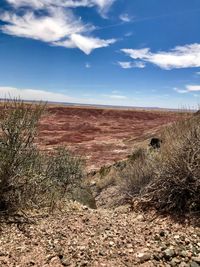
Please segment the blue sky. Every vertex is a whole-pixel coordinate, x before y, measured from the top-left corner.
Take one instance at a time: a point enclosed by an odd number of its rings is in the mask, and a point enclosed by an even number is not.
[[[10,96],[19,96],[24,99],[57,101],[96,104],[179,108],[184,107],[193,107],[200,104],[200,0],[101,0],[0,0],[0,97]]]

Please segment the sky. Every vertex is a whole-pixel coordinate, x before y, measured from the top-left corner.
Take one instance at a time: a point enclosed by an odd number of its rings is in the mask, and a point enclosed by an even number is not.
[[[26,100],[38,100],[92,104],[150,107],[181,108],[196,108],[200,103],[200,0],[73,0],[0,0],[0,98],[11,97],[20,97]]]

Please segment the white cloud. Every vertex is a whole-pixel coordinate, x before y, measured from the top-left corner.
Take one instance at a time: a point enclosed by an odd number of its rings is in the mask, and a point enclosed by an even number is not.
[[[186,85],[185,88],[186,89],[174,88],[174,92],[175,91],[178,93],[182,94],[194,92],[200,92],[200,85]]]
[[[7,12],[0,16],[0,20],[9,23],[1,27],[1,28],[4,33],[21,37],[30,38],[47,42],[54,42],[61,39],[66,37],[70,38],[71,34],[83,32],[91,29],[91,26],[83,24],[80,20],[76,20],[71,11],[65,11],[59,8],[55,9],[49,9],[49,16],[38,17],[32,12],[28,12],[23,16],[18,16],[14,14]]]
[[[122,14],[119,16],[119,17],[121,21],[126,22],[130,22],[132,19],[132,17],[131,17],[126,13]]]
[[[102,96],[104,96],[104,97],[118,100],[123,100],[127,99],[127,97],[123,95],[114,95],[116,94],[108,95],[106,94]]]
[[[19,98],[23,100],[32,101],[43,101],[56,102],[69,103],[90,104],[111,105],[117,105],[128,104],[124,101],[128,99],[127,98],[126,96],[114,94],[112,95],[99,95],[92,99],[90,95],[84,95],[84,97],[82,98],[78,98],[69,96],[63,93],[57,93],[43,90],[29,89],[21,89],[13,87],[0,86],[0,97],[1,99],[6,98]]]
[[[187,85],[186,87],[189,92],[195,92],[200,91],[200,85]]]
[[[156,53],[152,53],[149,48],[139,49],[124,49],[120,50],[122,51],[133,59],[139,59],[144,61],[145,62],[149,62],[154,64],[158,66],[163,69],[170,70],[176,68],[181,68],[200,67],[200,44],[196,43],[192,44],[183,46],[178,46],[171,50],[167,52],[163,51],[160,51]]]
[[[74,102],[75,99],[64,94],[56,93],[42,90],[26,89],[20,89],[12,87],[0,87],[0,99],[8,97],[14,98],[14,97],[23,99],[24,100],[28,100],[45,101],[64,102]]]
[[[115,39],[110,39],[106,40],[91,36],[90,33],[96,28],[92,25],[83,23],[81,19],[74,16],[72,10],[63,8],[62,9],[61,5],[74,7],[82,4],[83,5],[89,6],[96,3],[102,10],[108,7],[114,0],[106,2],[101,0],[83,0],[79,1],[75,0],[35,0],[7,0],[16,7],[20,7],[28,5],[28,4],[36,9],[45,7],[45,15],[36,15],[35,10],[28,10],[24,11],[22,8],[22,12],[19,16],[17,11],[14,13],[10,11],[6,12],[0,14],[0,20],[6,23],[0,27],[3,32],[10,35],[43,41],[55,46],[62,46],[68,48],[78,48],[88,55],[95,49],[108,46],[116,41]]]
[[[188,91],[184,89],[174,88],[174,92],[175,91],[178,93],[183,94],[188,93]]]
[[[138,68],[145,68],[146,64],[145,63],[141,61],[129,62],[123,62],[119,61],[118,64],[121,68],[125,69]]]
[[[116,41],[115,39],[111,39],[107,40],[91,37],[84,36],[79,34],[72,34],[70,37],[70,45],[77,47],[81,50],[86,54],[88,55],[95,49],[109,46],[111,44],[115,43]],[[54,42],[54,44],[59,46],[70,47],[68,46],[69,44],[67,39],[67,45],[65,41]]]
[[[78,7],[91,7],[96,6],[101,14],[104,16],[111,6],[116,0],[7,0],[7,2],[17,8],[24,7],[30,7],[34,9],[41,9],[51,7],[49,6],[56,7],[76,8]]]
[[[197,75],[200,75],[200,72],[196,72]]]

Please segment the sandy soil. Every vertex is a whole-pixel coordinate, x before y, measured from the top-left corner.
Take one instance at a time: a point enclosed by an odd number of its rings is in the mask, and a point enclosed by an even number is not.
[[[160,127],[178,119],[180,114],[172,112],[133,110],[126,110],[106,109],[87,107],[76,107],[48,106],[48,113],[42,120],[39,129],[39,144],[42,149],[49,150],[59,145],[66,145],[71,149],[86,157],[88,169],[96,169],[102,166],[111,164],[126,157],[133,149],[135,143],[151,137]]]

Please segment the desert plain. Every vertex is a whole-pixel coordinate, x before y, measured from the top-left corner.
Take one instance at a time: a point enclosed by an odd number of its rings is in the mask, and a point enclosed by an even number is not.
[[[86,159],[87,170],[95,170],[105,165],[109,165],[125,158],[133,151],[135,146],[149,140],[152,137],[158,134],[162,127],[181,118],[183,113],[172,111],[162,110],[128,109],[102,108],[87,106],[88,107],[74,106],[71,107],[58,105],[48,105],[46,114],[42,119],[40,123],[39,130],[38,143],[41,149],[49,151],[58,146],[62,145],[66,146],[70,149]]]

